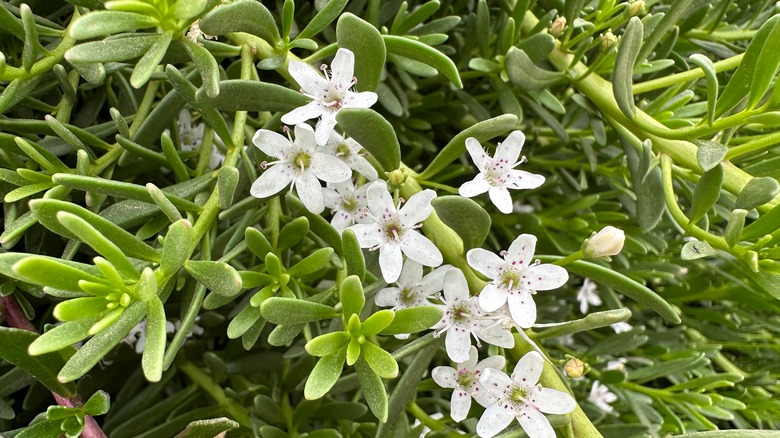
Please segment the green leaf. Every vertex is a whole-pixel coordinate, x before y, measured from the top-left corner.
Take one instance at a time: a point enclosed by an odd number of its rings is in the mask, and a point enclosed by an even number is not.
[[[702,352],[692,357],[676,359],[671,360],[629,371],[627,376],[628,380],[634,381],[640,383],[649,381],[659,377],[665,377],[676,374],[685,372],[689,372],[697,368],[707,365],[710,361]]]
[[[106,281],[72,265],[64,263],[59,259],[43,256],[30,256],[22,257],[11,268],[11,273],[0,268],[0,272],[18,279],[32,283],[73,292],[83,292],[78,282],[87,281],[95,283],[105,283]],[[0,254],[0,259],[12,257],[11,253]]]
[[[219,169],[217,184],[220,208],[224,210],[232,206],[234,195],[240,179],[240,173],[237,168],[230,166],[225,166]]]
[[[218,418],[198,420],[189,423],[183,431],[177,434],[175,438],[209,438],[221,436],[225,432],[236,429],[240,427],[239,423],[226,417],[222,417]]]
[[[374,335],[385,329],[393,321],[395,314],[394,310],[384,309],[376,312],[369,316],[361,325],[361,332],[363,335],[370,336]]]
[[[732,247],[739,243],[744,226],[745,218],[748,212],[745,210],[735,209],[730,214],[726,228],[724,231],[724,237],[729,247]]]
[[[353,366],[360,357],[362,346],[360,342],[360,338],[353,336],[347,346],[346,353],[346,364],[349,366]],[[355,325],[359,325],[359,318],[357,315],[353,315],[350,319],[350,324],[355,320],[356,324],[351,324],[353,326]],[[350,331],[355,331],[354,327],[350,327],[354,329]]]
[[[378,333],[382,335],[391,335],[416,333],[428,329],[440,321],[443,315],[442,311],[439,307],[433,306],[420,306],[396,310],[394,319],[390,324]]]
[[[345,323],[350,319],[353,314],[359,316],[365,304],[365,297],[361,281],[358,277],[353,275],[343,280],[340,286],[340,298],[342,306],[342,317]]]
[[[341,109],[336,116],[339,126],[343,129],[347,136],[351,137],[360,144],[377,160],[384,170],[389,171],[397,169],[400,165],[400,146],[395,131],[390,123],[380,114],[370,109],[353,109]]]
[[[261,306],[261,312],[263,317],[274,324],[283,325],[299,324],[333,318],[339,314],[330,306],[310,301],[292,298],[272,297],[265,300]]]
[[[367,341],[362,344],[361,357],[379,377],[386,378],[394,378],[398,376],[399,369],[397,363],[391,354],[370,341]]]
[[[272,14],[264,5],[259,2],[251,0],[244,0],[228,4],[223,4],[215,8],[200,19],[199,24],[202,31],[209,35],[223,35],[234,32],[245,32],[262,38],[275,46],[281,39],[276,23]]]
[[[696,186],[693,193],[690,217],[690,223],[696,223],[709,211],[719,198],[724,175],[723,166],[717,165],[715,167],[703,174]]]
[[[386,58],[386,51],[384,38],[373,25],[350,13],[345,13],[339,18],[336,28],[336,37],[339,47],[351,50],[355,56],[355,76],[358,80],[355,87],[360,91],[375,91],[380,81]],[[362,145],[367,144],[358,140]]]
[[[457,88],[464,88],[456,66],[452,60],[439,51],[421,42],[409,38],[390,35],[383,35],[384,42],[388,53],[405,57],[428,65],[434,68],[445,77],[451,81]]]
[[[170,222],[175,222],[183,218],[181,214],[167,197],[164,192],[152,183],[147,183],[146,186],[147,191],[154,202],[160,209]],[[123,137],[119,136],[117,138],[120,144],[122,143],[121,138]]]
[[[343,348],[332,354],[322,357],[317,363],[310,373],[304,388],[304,395],[307,400],[315,400],[320,398],[327,394],[336,382],[342,373],[347,348]]]
[[[220,77],[219,68],[216,60],[207,49],[185,37],[178,40],[194,63],[200,74],[205,92],[207,97],[215,97],[220,93],[219,82]],[[180,1],[177,3],[185,3]]]
[[[18,438],[44,438],[56,436],[60,436],[63,432],[61,426],[63,422],[60,420],[43,420],[36,423],[27,428],[14,437]]]
[[[462,131],[450,140],[441,150],[420,176],[421,179],[429,179],[445,168],[449,164],[456,160],[466,152],[465,142],[467,138],[473,137],[482,142],[486,141],[503,134],[515,128],[519,118],[513,114],[505,114],[475,124]]]
[[[63,355],[55,352],[32,356],[28,352],[29,346],[39,338],[38,334],[26,330],[4,327],[0,327],[0,358],[24,370],[49,389],[67,398],[74,397],[77,389],[73,383],[62,383],[57,378],[57,373],[65,363]]]
[[[610,325],[628,320],[631,316],[630,310],[625,308],[596,312],[590,313],[583,318],[566,322],[543,331],[538,334],[540,339],[552,337],[556,337],[568,335],[575,333],[593,330]]]
[[[263,233],[255,228],[251,227],[247,227],[245,231],[245,237],[247,246],[254,254],[264,260],[267,254],[273,252],[271,245]]]
[[[298,335],[302,331],[304,324],[293,324],[295,325],[283,326],[281,325],[274,328],[268,336],[268,343],[273,346],[282,346],[289,345]]]
[[[512,46],[507,53],[505,60],[505,64],[506,72],[511,82],[516,86],[524,90],[542,90],[563,79],[563,75],[558,72],[554,72],[538,67],[523,50]]]
[[[236,269],[224,262],[204,260],[200,261],[186,260],[184,264],[185,269],[199,282],[215,293],[227,297],[233,297],[240,293],[242,286],[242,280],[240,275]]]
[[[777,224],[780,223],[780,204],[762,215],[743,230],[742,237],[746,240],[751,240],[771,233],[777,230]]]
[[[320,248],[288,269],[287,272],[290,276],[295,278],[318,271],[327,266],[333,256],[334,252],[333,248],[328,247],[326,248]]]
[[[355,364],[355,366],[362,391],[371,411],[382,423],[387,422],[388,416],[388,400],[386,390],[381,379],[361,357]]]
[[[295,40],[310,38],[318,34],[339,16],[348,2],[348,0],[329,0],[321,10],[311,19],[303,30],[296,36]]]
[[[288,223],[280,230],[278,239],[277,248],[279,252],[286,250],[294,246],[303,240],[306,236],[309,230],[309,220],[305,217],[298,217]]]
[[[110,303],[103,297],[79,297],[58,303],[53,310],[54,317],[61,321],[75,321],[86,318],[92,318],[102,316],[109,310],[107,306]]]
[[[629,21],[626,27],[623,35],[618,43],[615,64],[612,74],[612,86],[615,99],[620,109],[629,119],[633,119],[635,115],[635,106],[633,94],[633,72],[643,40],[643,25],[641,20],[637,17],[632,17]]]
[[[460,236],[463,241],[464,251],[474,248],[481,247],[490,230],[492,222],[490,216],[481,206],[471,199],[460,196],[450,195],[452,196],[440,196],[432,200],[432,205],[441,221],[456,232]]]
[[[318,336],[306,343],[305,348],[309,355],[321,357],[330,355],[335,353],[346,346],[352,338],[350,334],[344,331],[337,331]]]
[[[40,336],[30,345],[28,350],[31,355],[37,356],[63,349],[83,340],[89,336],[89,329],[102,318],[98,315],[97,317],[87,318],[71,322],[66,322],[50,329]]]
[[[197,16],[203,11],[207,4],[208,0],[190,0],[186,1],[176,1],[173,5],[172,10],[173,16],[179,19],[184,20],[190,19]]]
[[[163,363],[166,341],[166,317],[162,301],[156,297],[147,302],[147,316],[145,329],[146,339],[142,359],[142,366],[145,378],[151,382],[159,382],[162,376]]]
[[[339,232],[325,219],[320,215],[309,212],[300,200],[289,192],[285,197],[285,202],[289,210],[291,215],[298,216],[305,216],[309,221],[310,228],[313,233],[323,239],[330,247],[334,248],[339,255],[343,255],[341,236]]]
[[[155,71],[165,55],[170,45],[172,38],[172,32],[167,32],[157,35],[152,45],[146,51],[137,64],[131,75],[130,84],[135,88],[140,88],[147,83],[150,77]]]
[[[214,97],[207,96],[205,92],[199,91],[196,96],[199,103],[224,111],[254,111],[287,112],[304,105],[311,100],[299,92],[280,85],[251,80],[226,80],[219,83],[219,95]]]
[[[136,58],[141,56],[148,52],[153,45],[160,41],[162,35],[158,34],[139,34],[137,35],[125,36],[108,39],[101,41],[82,43],[68,50],[65,54],[65,59],[71,63],[101,63],[123,61]]]
[[[723,161],[729,149],[724,145],[718,142],[702,140],[693,140],[697,147],[697,161],[704,172],[708,172]]]
[[[710,244],[705,241],[692,240],[685,243],[681,251],[681,259],[686,260],[694,260],[718,254],[716,250],[710,246]]]
[[[97,390],[87,401],[82,408],[85,414],[92,416],[96,416],[105,415],[110,410],[110,395],[106,392],[102,390]]]
[[[194,242],[194,236],[191,223],[187,219],[183,219],[172,224],[169,229],[165,237],[165,241],[161,252],[160,271],[165,278],[171,277],[181,268],[192,253]]]
[[[744,187],[735,200],[735,208],[746,210],[750,210],[756,208],[769,202],[780,192],[780,184],[776,179],[769,177],[760,177],[758,178],[752,178]]]
[[[246,305],[236,316],[232,318],[228,326],[227,334],[230,339],[237,339],[246,333],[261,317],[261,310],[251,305]]]
[[[366,271],[365,261],[362,250],[355,234],[351,229],[346,229],[342,234],[342,241],[345,263],[346,261],[347,271],[348,275],[355,275],[362,281],[364,280]]]
[[[715,116],[715,112],[718,90],[719,89],[717,75],[713,62],[708,57],[697,53],[690,56],[689,60],[702,69],[707,83],[707,119],[710,126],[714,122]],[[699,158],[700,167],[703,159]],[[705,169],[702,165],[702,169],[706,171],[710,169]]]
[[[145,267],[142,272],[139,280],[136,284],[133,293],[135,299],[142,302],[146,302],[157,297],[158,287],[158,283],[157,278],[153,270],[149,267]]]
[[[69,28],[69,32],[72,37],[77,40],[89,39],[102,36],[157,26],[159,23],[155,18],[137,13],[113,11],[93,11],[81,17]]]

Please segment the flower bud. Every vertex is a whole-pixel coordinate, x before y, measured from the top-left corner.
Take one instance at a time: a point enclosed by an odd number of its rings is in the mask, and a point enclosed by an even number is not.
[[[611,30],[607,30],[606,32],[602,34],[600,40],[601,48],[606,51],[612,48],[615,44],[617,40],[616,36],[612,32]]]
[[[575,357],[572,357],[564,364],[563,369],[568,377],[576,379],[581,377],[585,372],[585,364],[579,359]]]
[[[642,12],[645,6],[645,2],[642,0],[635,0],[630,3],[627,10],[628,10],[628,16],[631,17],[635,16]]]
[[[404,183],[407,177],[407,176],[401,169],[397,169],[388,173],[388,185],[393,188],[400,188]]]
[[[550,32],[552,36],[558,36],[563,33],[566,26],[566,18],[559,16],[552,23]]]
[[[592,258],[607,257],[619,254],[623,247],[625,239],[625,235],[623,231],[617,228],[611,226],[607,226],[589,239],[585,241],[583,251],[586,258]]]

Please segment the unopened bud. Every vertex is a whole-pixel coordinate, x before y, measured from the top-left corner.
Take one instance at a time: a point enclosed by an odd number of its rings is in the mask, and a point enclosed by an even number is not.
[[[579,359],[575,357],[572,357],[564,364],[563,369],[568,377],[576,379],[581,377],[585,372],[585,364]]]
[[[583,253],[586,258],[592,258],[607,257],[619,254],[623,247],[625,239],[625,235],[623,231],[617,228],[611,226],[607,226],[587,240],[583,245]]]
[[[564,32],[566,25],[566,18],[559,16],[553,22],[551,26],[550,34],[557,37]]]
[[[601,35],[601,48],[605,51],[609,50],[614,46],[617,40],[616,36],[612,32],[611,30],[607,30],[606,32]]]
[[[401,169],[397,169],[387,174],[388,178],[388,186],[395,188],[400,188],[404,183],[407,177],[407,176]]]
[[[637,15],[642,12],[645,6],[645,2],[642,0],[636,0],[632,2],[631,2],[628,7],[628,13],[629,17],[632,17]]]

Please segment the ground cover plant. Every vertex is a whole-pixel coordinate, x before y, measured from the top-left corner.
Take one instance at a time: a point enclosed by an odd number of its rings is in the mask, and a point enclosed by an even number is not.
[[[780,329],[780,91],[780,9],[771,1],[461,0],[272,0],[42,0],[0,3],[0,180],[4,214],[0,256],[0,437],[445,437],[660,437],[717,438],[778,437]]]

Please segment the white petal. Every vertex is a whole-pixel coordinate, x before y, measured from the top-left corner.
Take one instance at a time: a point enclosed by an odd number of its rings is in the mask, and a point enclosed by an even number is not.
[[[312,67],[308,64],[297,60],[290,60],[288,66],[288,70],[290,74],[295,80],[303,91],[308,94],[313,96],[323,94],[323,90],[328,87],[328,81],[323,77]]]
[[[312,213],[319,214],[323,212],[325,208],[321,185],[318,179],[310,172],[303,172],[296,180],[294,184],[299,197],[304,206]]]
[[[398,305],[401,289],[397,287],[382,288],[375,296],[375,302],[377,306],[384,307],[393,307]]]
[[[370,181],[376,180],[378,178],[378,174],[375,168],[369,163],[367,159],[362,156],[353,153],[348,157],[344,160],[348,166],[359,173],[364,176]]]
[[[558,390],[547,388],[543,388],[540,390],[535,390],[530,396],[529,402],[542,412],[550,414],[565,414],[574,410],[576,406],[575,400],[568,394]]]
[[[324,112],[321,119],[317,124],[315,130],[315,136],[316,144],[321,146],[327,143],[329,137],[337,123],[335,116],[335,112]]]
[[[332,188],[328,187],[323,187],[323,196],[326,207],[330,209],[337,209],[341,207],[339,203],[341,197],[337,191]]]
[[[450,359],[454,362],[458,363],[465,362],[469,357],[469,351],[471,344],[471,332],[462,324],[458,324],[454,324],[447,330],[445,342],[446,350]]]
[[[401,248],[406,256],[419,263],[426,266],[439,266],[443,261],[443,257],[440,251],[429,239],[418,232],[413,230],[406,230],[402,237]]]
[[[512,381],[508,375],[499,369],[486,368],[483,372],[479,380],[480,384],[493,396],[499,398],[503,397],[505,391],[511,386]]]
[[[525,140],[524,134],[520,130],[514,131],[502,142],[497,146],[495,155],[493,156],[494,163],[502,160],[510,166],[514,165],[518,160],[520,154]]]
[[[398,285],[406,287],[410,286],[414,286],[418,284],[422,278],[423,270],[422,265],[408,258],[404,263],[404,265],[398,280]]]
[[[527,353],[519,360],[514,369],[512,377],[514,381],[524,386],[533,386],[539,381],[544,365],[544,359],[537,351],[532,351]]]
[[[492,283],[488,283],[479,294],[479,303],[483,310],[490,312],[496,311],[506,303],[508,294],[507,291],[498,287]]]
[[[380,247],[379,262],[381,272],[386,283],[394,283],[399,277],[403,262],[402,252],[399,246],[395,244],[385,244]]]
[[[303,123],[299,123],[294,126],[295,139],[294,144],[297,148],[306,153],[313,154],[317,146],[315,143],[314,134],[314,129],[310,125]]]
[[[451,269],[445,274],[443,286],[444,295],[447,303],[451,305],[455,300],[464,301],[464,302],[469,300],[469,291],[467,282],[463,273],[458,269]]]
[[[460,370],[464,369],[470,371],[474,370],[478,360],[478,352],[476,348],[472,345],[469,349],[469,356],[468,360],[457,364],[457,368]]]
[[[506,260],[512,265],[524,268],[530,265],[534,254],[537,239],[534,235],[528,234],[522,234],[516,238],[507,250]]]
[[[278,163],[265,170],[253,184],[250,190],[251,195],[258,198],[265,198],[276,194],[287,186],[293,181],[294,175],[294,171],[288,163]]]
[[[513,320],[521,329],[530,328],[536,321],[537,312],[535,303],[531,295],[526,292],[521,291],[509,295],[508,300],[508,306]]]
[[[507,403],[500,403],[500,401],[488,407],[484,412],[477,425],[477,433],[482,438],[491,438],[509,426],[515,417],[514,409]],[[528,435],[534,438],[538,438],[532,435]]]
[[[514,338],[510,331],[499,325],[483,329],[478,332],[478,336],[484,341],[489,344],[505,348],[514,348]]]
[[[282,116],[281,122],[287,125],[299,125],[307,120],[319,117],[323,114],[324,108],[320,102],[315,100],[293,110]]]
[[[290,141],[285,137],[275,132],[269,130],[261,129],[255,133],[252,140],[253,144],[257,147],[264,153],[269,156],[279,158],[285,158],[291,147]]]
[[[454,368],[445,366],[436,366],[431,372],[431,376],[436,383],[443,388],[455,388],[457,379],[457,372]]]
[[[355,92],[347,91],[345,96],[342,102],[343,108],[368,108],[375,104],[378,98],[377,94],[373,92]]]
[[[357,224],[349,227],[355,234],[358,240],[359,245],[363,248],[371,248],[383,243],[382,232],[378,225],[372,223],[367,224]]]
[[[512,207],[513,207],[511,195],[509,193],[508,189],[501,187],[490,187],[488,192],[492,203],[495,205],[498,210],[505,214],[509,214],[512,213]]]
[[[427,189],[413,195],[400,209],[399,213],[402,224],[407,227],[412,227],[428,218],[433,211],[431,201],[436,198],[436,194],[433,190]]]
[[[381,180],[379,180],[372,183],[367,190],[367,204],[370,210],[375,217],[379,218],[387,211],[395,212],[395,207],[392,196],[388,191],[386,183]]]
[[[539,187],[546,181],[544,176],[520,170],[513,170],[515,169],[509,171],[506,177],[508,187],[514,189],[534,189]]]
[[[468,415],[471,405],[471,396],[465,391],[456,389],[453,393],[451,399],[451,417],[454,421],[459,422],[465,419]]]
[[[442,290],[443,286],[444,276],[448,270],[454,268],[450,265],[444,265],[435,269],[431,272],[423,277],[419,284],[422,286],[422,292],[426,297]]]
[[[486,180],[483,174],[481,173],[476,175],[474,179],[465,183],[461,185],[458,192],[460,196],[469,198],[477,196],[486,192],[491,188],[490,184]]]
[[[354,53],[348,49],[340,48],[337,52],[331,65],[331,81],[334,86],[339,87],[343,89],[347,89],[351,86],[354,75],[354,66],[355,62]]]
[[[333,217],[331,221],[331,225],[340,233],[344,232],[343,231],[354,223],[354,217],[349,213],[342,210],[339,210],[335,212]]]
[[[487,407],[495,403],[498,399],[492,395],[479,383],[475,382],[472,386],[472,391],[471,395],[482,407]]]
[[[327,182],[338,183],[346,181],[350,179],[352,175],[352,170],[342,161],[331,155],[317,152],[312,155],[310,167],[312,173],[319,179]]]
[[[477,139],[473,137],[466,138],[465,145],[467,150],[472,160],[477,168],[481,172],[488,166],[491,159],[485,151]]]
[[[489,368],[500,370],[504,368],[506,361],[506,357],[499,355],[494,355],[484,359],[478,363],[475,367],[476,370],[483,370]]]
[[[504,266],[504,260],[495,254],[482,248],[475,248],[467,251],[467,261],[470,266],[490,279],[496,279],[499,275],[499,270]]]
[[[568,272],[562,267],[550,264],[540,264],[542,265],[533,266],[523,271],[522,280],[524,287],[533,290],[548,290],[560,287],[568,281]]]
[[[538,438],[557,438],[554,430],[547,419],[543,414],[532,407],[525,405],[518,414],[517,419],[523,429],[529,437]]]

